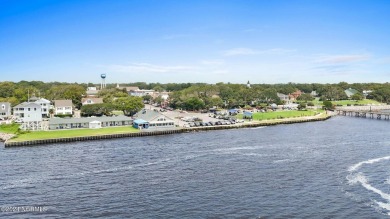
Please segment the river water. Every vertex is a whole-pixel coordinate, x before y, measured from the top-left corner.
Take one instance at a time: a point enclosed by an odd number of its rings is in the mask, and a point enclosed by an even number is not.
[[[19,218],[218,218],[388,218],[390,213],[390,148],[389,121],[346,117],[336,117],[326,121],[248,129],[212,131],[171,135],[96,141],[14,148],[0,148],[0,217]],[[44,207],[43,211],[12,212],[5,207]]]

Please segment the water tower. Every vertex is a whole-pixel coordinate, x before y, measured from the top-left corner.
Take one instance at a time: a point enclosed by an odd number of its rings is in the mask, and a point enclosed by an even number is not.
[[[106,81],[105,83],[106,74],[101,74],[101,80],[102,78],[101,86],[101,90],[105,88],[106,88]]]

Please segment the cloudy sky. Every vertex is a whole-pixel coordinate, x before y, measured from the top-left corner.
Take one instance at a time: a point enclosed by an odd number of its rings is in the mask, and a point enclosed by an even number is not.
[[[388,82],[390,77],[390,1],[384,0],[235,0],[196,0],[192,1],[170,0],[70,0],[63,1],[49,0],[0,0],[0,81],[40,80],[45,81],[87,82],[99,83],[101,73],[107,73],[107,83],[139,82],[201,82],[212,83],[221,82],[244,83],[249,80],[253,83],[286,83],[290,82],[329,83],[344,81],[349,82]]]

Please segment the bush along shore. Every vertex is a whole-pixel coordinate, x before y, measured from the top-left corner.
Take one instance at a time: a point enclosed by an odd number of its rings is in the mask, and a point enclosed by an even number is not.
[[[137,137],[159,135],[163,135],[181,133],[197,131],[205,131],[229,129],[246,128],[251,128],[263,126],[269,126],[283,124],[289,124],[309,122],[319,121],[323,121],[328,119],[332,116],[322,114],[321,115],[308,117],[299,118],[281,119],[270,120],[258,122],[259,121],[253,122],[245,123],[237,125],[217,126],[211,126],[190,128],[186,128],[170,130],[163,130],[149,131],[122,133],[111,134],[97,135],[86,136],[68,137],[62,137],[46,139],[42,139],[21,141],[13,141],[8,139],[5,143],[5,147],[28,146],[43,144],[61,143],[83,141],[94,140],[109,139],[129,137]]]

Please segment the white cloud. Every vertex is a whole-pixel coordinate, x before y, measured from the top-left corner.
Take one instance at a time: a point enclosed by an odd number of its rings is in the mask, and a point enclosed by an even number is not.
[[[355,55],[335,55],[321,56],[315,61],[321,63],[336,64],[349,63],[365,61],[370,59],[370,55],[364,54],[359,54]]]
[[[202,60],[201,63],[203,65],[212,65],[216,66],[225,64],[225,61],[221,59],[216,59],[214,60]]]
[[[235,48],[233,49],[227,50],[223,52],[223,55],[226,56],[230,56],[247,55],[253,55],[258,54],[258,51],[254,50],[255,49],[245,48]]]
[[[250,55],[259,55],[263,54],[274,55],[282,55],[296,51],[294,50],[284,49],[280,48],[276,48],[265,50],[259,50],[248,48],[232,48],[234,49],[227,50],[223,52],[223,55],[226,56],[231,56]]]

